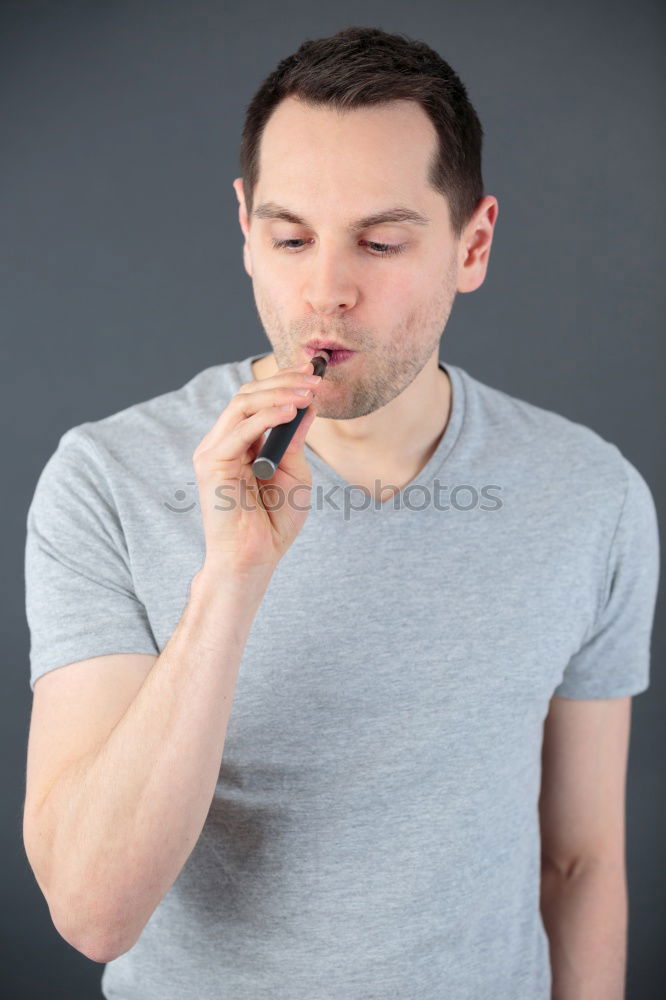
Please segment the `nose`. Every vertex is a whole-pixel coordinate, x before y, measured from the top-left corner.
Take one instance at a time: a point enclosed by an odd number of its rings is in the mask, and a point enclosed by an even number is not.
[[[335,258],[334,251],[322,251],[321,246],[313,257],[304,290],[304,297],[315,313],[325,315],[336,315],[347,311],[356,305],[358,292],[348,272],[340,260]]]

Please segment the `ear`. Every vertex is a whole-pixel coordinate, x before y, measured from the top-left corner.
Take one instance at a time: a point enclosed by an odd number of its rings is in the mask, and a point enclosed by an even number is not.
[[[249,242],[250,230],[246,207],[243,184],[242,178],[236,178],[233,183],[233,187],[236,193],[239,204],[239,223],[245,239],[243,250],[244,267],[249,276],[252,277],[252,262],[250,252]]]
[[[460,238],[457,291],[463,293],[474,291],[482,284],[485,279],[493,236],[499,208],[497,199],[492,196],[485,196],[479,203],[472,218]]]

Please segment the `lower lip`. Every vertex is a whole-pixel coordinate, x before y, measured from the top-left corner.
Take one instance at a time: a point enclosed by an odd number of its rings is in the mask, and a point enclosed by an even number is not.
[[[327,367],[332,367],[342,363],[353,357],[358,352],[347,350],[332,350],[326,349],[330,355],[330,359],[327,364]],[[309,347],[305,349],[311,358],[316,356],[321,351],[318,349],[313,349]]]

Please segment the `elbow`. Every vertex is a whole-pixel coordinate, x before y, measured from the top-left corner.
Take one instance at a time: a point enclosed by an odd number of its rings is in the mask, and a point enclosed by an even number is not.
[[[74,949],[96,963],[105,964],[119,957],[131,949],[138,939],[139,934],[133,934],[126,919],[118,920],[116,913],[110,918],[108,909],[96,903],[88,892],[83,900],[61,885],[54,887],[54,867],[51,856],[40,836],[38,824],[29,826],[24,822],[23,838],[26,856],[38,886],[47,904],[52,922],[60,937]]]
[[[94,945],[91,947],[86,946],[84,947],[78,947],[75,949],[91,961],[102,964],[108,963],[118,957],[114,950],[109,949],[105,946],[101,947]]]
[[[107,941],[93,935],[83,936],[72,928],[71,922],[56,913],[55,914],[50,906],[52,922],[59,935],[68,945],[93,962],[105,964],[117,957],[114,950]]]
[[[132,947],[134,943],[123,946],[102,937],[91,936],[87,938],[80,938],[64,933],[60,926],[54,920],[54,925],[63,939],[72,947],[91,961],[101,964],[106,964],[118,958]]]
[[[53,924],[59,934],[70,946],[90,960],[100,964],[106,964],[118,958],[132,948],[135,943],[134,937],[130,940],[127,934],[115,934],[90,927],[82,931],[80,921],[76,919],[70,907],[67,911],[54,912],[50,907]]]

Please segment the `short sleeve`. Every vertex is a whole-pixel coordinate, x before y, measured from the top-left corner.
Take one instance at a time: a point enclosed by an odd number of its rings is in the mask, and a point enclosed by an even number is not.
[[[104,654],[127,653],[159,654],[144,606],[135,594],[124,533],[95,443],[84,429],[85,425],[78,425],[64,434],[41,472],[27,513],[25,557],[25,588],[26,614],[30,635],[30,687],[34,691],[35,680],[48,671],[72,662]]]
[[[649,687],[651,637],[659,578],[659,535],[656,509],[650,489],[636,468],[621,455],[626,477],[623,501],[610,545],[607,566],[596,623],[583,645],[572,657],[554,694],[570,699],[601,699],[641,693]]]

